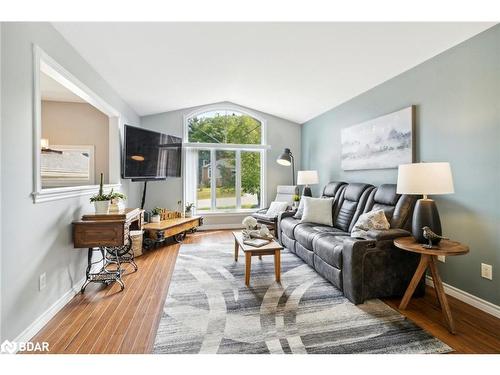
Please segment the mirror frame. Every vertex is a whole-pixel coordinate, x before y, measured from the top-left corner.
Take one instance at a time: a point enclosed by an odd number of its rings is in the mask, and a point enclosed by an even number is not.
[[[37,203],[93,194],[98,191],[98,185],[93,185],[47,188],[42,188],[41,169],[41,154],[40,149],[42,128],[41,111],[40,73],[43,72],[109,117],[109,167],[110,172],[108,178],[110,183],[105,185],[106,192],[112,188],[117,189],[121,186],[120,162],[121,146],[121,137],[123,126],[119,112],[105,101],[47,54],[38,45],[33,45],[33,170],[33,190],[32,194],[33,202]],[[110,173],[117,168],[118,173]]]

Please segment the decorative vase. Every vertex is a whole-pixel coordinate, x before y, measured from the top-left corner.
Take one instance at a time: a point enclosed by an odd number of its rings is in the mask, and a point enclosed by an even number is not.
[[[192,216],[192,212],[190,209],[189,211],[185,211],[185,218],[191,218]]]
[[[160,221],[160,215],[154,215],[152,216],[151,217],[151,222],[154,223],[159,223]]]
[[[95,201],[94,203],[95,209],[95,213],[98,214],[108,214],[109,212],[110,201],[108,200],[106,201]]]

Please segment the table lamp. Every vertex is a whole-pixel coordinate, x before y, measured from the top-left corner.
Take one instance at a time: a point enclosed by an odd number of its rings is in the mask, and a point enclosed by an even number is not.
[[[279,156],[277,160],[276,160],[278,164],[285,166],[292,166],[292,185],[295,185],[294,163],[294,158],[292,153],[290,149],[289,148],[285,148],[283,153]]]
[[[309,186],[310,185],[318,184],[319,182],[318,172],[315,170],[305,170],[301,171],[298,171],[298,175],[297,182],[298,185],[305,185],[303,191],[303,196],[307,196],[311,197],[312,195],[311,190]]]
[[[423,227],[427,226],[435,233],[441,236],[442,234],[441,224],[436,204],[434,200],[428,198],[428,195],[449,194],[454,193],[454,189],[451,169],[449,163],[445,162],[438,162],[434,163],[418,163],[399,165],[398,172],[397,189],[397,193],[401,194],[418,195],[423,195],[423,198],[418,200],[415,206],[412,223],[412,233],[417,242],[422,243],[428,243],[423,234]],[[440,239],[436,239],[431,242],[436,245]]]

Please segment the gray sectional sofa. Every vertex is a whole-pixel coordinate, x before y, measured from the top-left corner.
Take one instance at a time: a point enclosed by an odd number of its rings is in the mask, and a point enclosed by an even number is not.
[[[396,185],[388,184],[375,187],[369,184],[361,183],[331,182],[324,187],[322,197],[332,197],[334,201],[332,210],[333,226],[322,225],[311,223],[301,223],[295,212],[285,212],[278,218],[278,239],[283,246],[301,258],[321,275],[342,291],[351,302],[359,304],[368,299],[381,297],[402,296],[418,264],[419,259],[418,255],[397,249],[393,244],[394,238],[412,235],[407,231],[411,226],[412,215],[417,196],[400,195],[396,193]],[[360,215],[367,211],[383,209],[390,224],[390,229],[368,231],[368,239],[354,238],[349,234]],[[424,294],[424,285],[422,281],[416,293]]]

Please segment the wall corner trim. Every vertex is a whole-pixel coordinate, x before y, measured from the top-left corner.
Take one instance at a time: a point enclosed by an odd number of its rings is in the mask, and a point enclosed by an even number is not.
[[[448,284],[443,283],[445,293],[459,300],[493,316],[500,318],[500,306],[494,304],[471,294]],[[434,287],[432,277],[426,275],[426,285]]]
[[[62,296],[51,306],[37,318],[22,332],[12,341],[17,342],[27,342],[31,340],[53,317],[65,306],[70,302],[72,298],[80,292],[80,286],[85,282],[85,277],[73,285],[73,287]],[[50,351],[50,345],[49,348]]]

